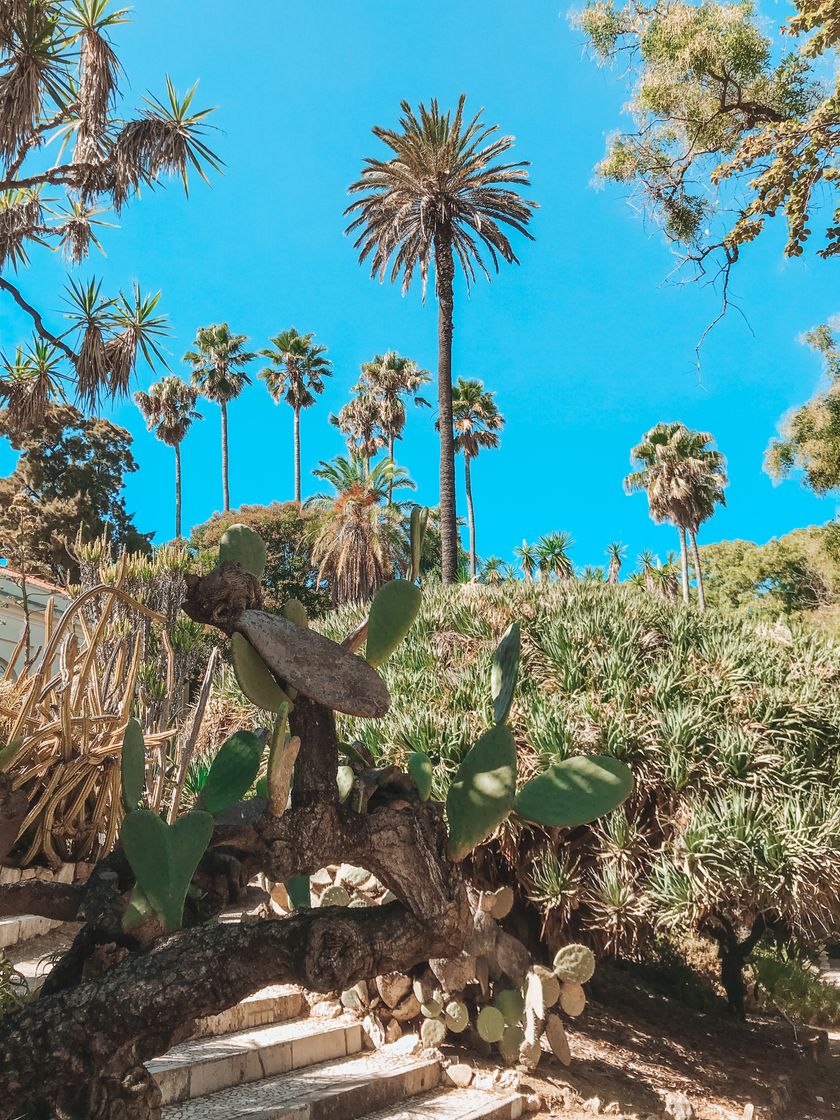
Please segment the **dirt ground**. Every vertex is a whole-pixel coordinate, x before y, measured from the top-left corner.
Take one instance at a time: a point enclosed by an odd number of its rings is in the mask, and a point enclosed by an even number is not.
[[[840,1034],[807,1029],[795,1032],[786,1021],[752,1014],[744,1024],[722,1015],[697,1012],[672,999],[653,993],[642,983],[619,973],[610,978],[608,1006],[594,998],[568,1033],[574,1061],[569,1069],[545,1055],[537,1073],[524,1080],[546,1102],[540,1117],[561,1117],[565,1120],[589,1120],[596,1114],[631,1120],[660,1120],[667,1116],[663,1104],[667,1093],[684,1094],[693,1106],[697,1120],[823,1120],[840,1117]]]

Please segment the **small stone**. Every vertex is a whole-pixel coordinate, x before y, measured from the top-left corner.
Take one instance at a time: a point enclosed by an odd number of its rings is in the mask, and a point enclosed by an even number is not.
[[[409,993],[402,1002],[392,1009],[392,1013],[393,1017],[401,1022],[405,1022],[417,1018],[421,1012],[421,1006],[419,1001],[416,997],[413,992]]]
[[[21,874],[20,869],[8,867],[0,867],[0,885],[16,885],[20,880]]]
[[[343,1011],[341,1004],[336,1001],[326,1000],[322,1000],[310,1008],[310,1015],[325,1018],[335,1018],[341,1015]]]
[[[743,1116],[743,1120],[754,1120],[755,1114],[755,1107],[753,1103],[749,1102],[744,1106]]]
[[[470,1086],[473,1078],[473,1070],[471,1066],[461,1063],[450,1065],[446,1071],[447,1078],[450,1083],[460,1088],[466,1088]]]
[[[537,1113],[543,1108],[543,1100],[538,1094],[532,1093],[526,1096],[523,1103],[525,1111],[529,1113]]]
[[[402,1036],[402,1028],[399,1022],[392,1018],[385,1028],[385,1038],[386,1044],[392,1044],[398,1041]]]
[[[602,1100],[596,1096],[583,1101],[583,1107],[585,1110],[597,1115],[601,1114],[602,1110]]]
[[[417,1034],[408,1034],[403,1036],[393,1043],[393,1052],[401,1055],[410,1056],[420,1053],[423,1049],[422,1042]]]
[[[667,1120],[695,1120],[696,1114],[694,1108],[686,1095],[682,1093],[669,1093],[665,1095],[664,1106],[665,1109],[664,1114]]]
[[[603,1111],[605,1115],[619,1115],[621,1111],[619,1104],[615,1101],[614,1101],[607,1104]]]
[[[520,1075],[515,1069],[506,1069],[504,1070],[496,1070],[492,1076],[495,1090],[514,1091],[518,1091],[520,1084]]]
[[[491,1092],[495,1090],[496,1084],[493,1075],[487,1073],[479,1072],[474,1075],[472,1083],[473,1087],[479,1090]]]
[[[363,1030],[366,1037],[374,1049],[380,1049],[384,1044],[386,1040],[385,1029],[380,1019],[375,1014],[367,1014],[363,1020]]]
[[[410,977],[398,972],[394,972],[377,977],[375,981],[377,990],[384,1003],[390,1008],[395,1008],[412,991],[412,982]]]

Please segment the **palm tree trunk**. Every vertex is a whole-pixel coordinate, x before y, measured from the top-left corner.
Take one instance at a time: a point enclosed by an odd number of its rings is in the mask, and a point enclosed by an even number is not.
[[[464,457],[465,467],[465,484],[468,516],[470,551],[470,571],[471,579],[475,580],[477,572],[477,563],[474,509],[471,485],[470,455],[465,453]]]
[[[394,458],[394,446],[395,444],[393,432],[390,432],[388,438],[388,454],[393,466]],[[388,491],[388,506],[392,505],[393,487],[393,477],[389,480]]]
[[[688,562],[687,558],[686,531],[684,527],[680,526],[678,528],[680,544],[681,581],[683,601],[687,604],[689,599]]]
[[[434,242],[436,284],[438,303],[438,418],[440,442],[440,522],[442,581],[445,585],[455,583],[457,575],[458,546],[456,511],[452,385],[452,347],[454,296],[453,292],[454,264],[451,231],[445,227],[436,232]]]
[[[227,404],[224,400],[220,402],[221,416],[221,444],[222,466],[223,501],[223,509],[225,513],[230,509],[229,486],[228,442],[228,431]]]
[[[299,507],[301,504],[301,462],[300,439],[300,408],[295,406],[294,413],[294,489],[295,497],[294,499]]]
[[[175,452],[175,463],[176,467],[175,488],[176,503],[175,510],[175,534],[176,540],[180,540],[181,536],[181,462],[180,443],[176,443],[174,448]]]
[[[705,598],[700,556],[695,533],[690,530],[689,534],[694,562],[696,575],[698,599],[698,606],[701,611],[705,611]]]

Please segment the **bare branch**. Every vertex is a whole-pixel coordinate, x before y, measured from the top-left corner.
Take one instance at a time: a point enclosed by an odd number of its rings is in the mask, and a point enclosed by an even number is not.
[[[18,289],[0,276],[0,289],[7,291],[13,298],[20,308],[26,312],[32,319],[39,336],[61,350],[75,366],[77,359],[76,354],[59,338],[54,335],[47,329],[39,312],[26,301]]]

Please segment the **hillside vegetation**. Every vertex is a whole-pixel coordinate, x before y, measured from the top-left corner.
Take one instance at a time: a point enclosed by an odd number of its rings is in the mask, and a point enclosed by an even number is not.
[[[800,628],[776,627],[713,610],[704,615],[660,600],[636,587],[566,583],[430,589],[412,630],[385,670],[394,705],[383,721],[340,721],[345,738],[362,742],[376,761],[404,762],[411,751],[425,750],[435,763],[433,796],[442,799],[457,764],[488,720],[488,681],[492,649],[511,620],[522,625],[523,667],[511,719],[521,753],[520,770],[538,772],[556,760],[583,751],[613,755],[629,763],[636,777],[636,792],[625,806],[593,825],[569,830],[536,830],[513,820],[474,857],[474,872],[493,881],[518,882],[521,919],[552,947],[571,931],[612,952],[636,956],[662,931],[699,932],[717,940],[723,962],[722,977],[735,1011],[742,1005],[741,968],[754,943],[765,934],[811,946],[840,929],[840,643]],[[328,616],[324,627],[334,637],[347,634],[362,613],[347,607]]]

